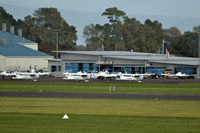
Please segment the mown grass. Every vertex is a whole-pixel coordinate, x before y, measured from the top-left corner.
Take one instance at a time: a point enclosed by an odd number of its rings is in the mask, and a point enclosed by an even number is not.
[[[0,98],[0,132],[3,133],[62,133],[66,132],[69,133],[170,133],[168,132],[177,133],[196,133],[200,132],[200,125],[199,127],[200,119],[200,101],[168,100],[142,100],[98,99],[78,99],[46,98]],[[69,116],[69,120],[63,120],[62,118],[66,112]]]
[[[8,98],[0,97],[0,112],[7,112],[30,113],[37,113],[60,114],[68,113],[73,114],[84,114],[107,115],[122,115],[153,116],[165,116],[186,117],[200,117],[200,101],[198,100],[194,101],[190,100],[186,101],[187,100],[139,100],[117,99],[92,99],[66,98],[68,99],[62,98]]]
[[[116,89],[115,93],[128,93],[149,94],[200,94],[200,84],[150,84],[130,83],[89,83],[75,82],[71,83],[67,82],[54,82],[50,83],[44,82],[0,82],[0,91],[8,91],[29,92],[39,92],[43,91],[48,92],[65,92],[94,93],[109,93],[109,85],[113,85],[117,88]]]
[[[163,117],[141,116],[124,116],[102,115],[97,115],[69,114],[70,120],[62,120],[62,114],[40,114],[10,113],[0,113],[0,132],[3,133],[196,133],[200,132],[200,125],[199,127],[200,118],[196,118],[186,117],[183,118],[179,117]]]

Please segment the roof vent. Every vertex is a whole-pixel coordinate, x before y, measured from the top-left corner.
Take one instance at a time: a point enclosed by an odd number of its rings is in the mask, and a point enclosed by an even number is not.
[[[18,29],[18,36],[21,37],[22,37],[22,29]]]
[[[14,35],[14,26],[10,26],[10,33]]]
[[[6,32],[6,23],[2,23],[2,31]]]

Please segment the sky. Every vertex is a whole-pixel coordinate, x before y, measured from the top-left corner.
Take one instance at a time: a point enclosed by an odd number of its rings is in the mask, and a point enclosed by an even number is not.
[[[65,9],[70,10],[81,11],[94,12],[101,13],[107,8],[112,7],[116,7],[121,10],[125,11],[127,14],[152,15],[174,16],[189,17],[200,17],[200,0],[0,0],[0,3],[13,5],[22,6],[33,8],[46,7],[55,7],[59,9]]]

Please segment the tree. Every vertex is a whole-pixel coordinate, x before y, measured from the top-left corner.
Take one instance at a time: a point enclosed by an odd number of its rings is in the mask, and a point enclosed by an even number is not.
[[[200,32],[200,25],[193,27],[193,32]]]
[[[2,7],[0,7],[0,24],[5,23],[9,26],[14,25],[18,24],[16,23],[18,22],[14,19],[12,15],[6,12],[6,10]]]
[[[102,26],[97,24],[98,25],[91,24],[86,26],[85,27],[83,33],[84,36],[86,40],[85,41],[87,45],[87,49],[90,50],[103,50],[103,40],[102,36],[103,32],[103,28]]]
[[[180,30],[176,27],[170,27],[169,29],[165,29],[164,32],[165,35],[173,38],[176,38],[181,36],[181,34]]]
[[[121,22],[122,24],[121,19],[123,18],[124,20],[126,13],[120,10],[119,10],[115,7],[112,8],[107,8],[102,14],[102,16],[107,16],[109,20],[109,22],[112,24],[108,25],[110,24],[104,25],[108,27],[109,26],[110,33],[109,37],[110,36],[109,42],[112,44],[110,44],[111,46],[112,49],[114,45],[114,49],[112,50],[119,50],[120,48],[121,39],[121,35],[119,33],[118,35],[118,30],[121,26]]]
[[[197,57],[198,41],[198,33],[190,32],[185,32],[184,35],[176,39],[178,40],[174,41],[174,43],[172,43],[172,48],[170,49],[173,53],[174,54],[183,56],[196,57]]]
[[[126,13],[120,10],[119,10],[115,7],[111,8],[107,8],[102,14],[102,16],[107,16],[109,20],[109,21],[111,24],[115,24],[119,22],[120,22],[120,18],[122,17],[123,19],[125,17]]]
[[[74,26],[70,26],[61,16],[59,11],[55,8],[40,8],[33,13],[33,17],[29,16],[26,16],[24,21],[27,27],[27,33],[26,31],[27,38],[37,42],[39,43],[39,50],[40,50],[49,54],[53,55],[52,51],[56,49],[56,33],[53,31],[58,30],[59,32],[59,49],[66,50],[75,50],[76,46],[77,35],[76,34],[76,29]]]
[[[2,25],[2,23],[6,23],[7,26],[7,29],[10,29],[8,27],[13,26],[15,26],[15,31],[16,33],[17,29],[23,29],[24,30],[26,28],[25,23],[21,20],[20,19],[16,20],[15,20],[11,14],[7,13],[5,9],[2,7],[0,7],[0,25]]]
[[[156,20],[152,22],[151,20],[147,19],[145,22],[144,26],[145,42],[146,51],[149,52],[157,52],[160,47],[161,49],[161,43],[163,39],[164,35],[163,37],[164,34],[163,33],[162,24],[160,23]]]
[[[123,50],[132,51],[130,50],[137,51],[146,51],[144,47],[144,38],[145,40],[144,32],[144,28],[142,24],[134,18],[130,18],[126,17],[124,20],[123,24],[123,28],[121,28],[121,33],[123,44],[122,42],[123,47],[122,45],[122,50]]]

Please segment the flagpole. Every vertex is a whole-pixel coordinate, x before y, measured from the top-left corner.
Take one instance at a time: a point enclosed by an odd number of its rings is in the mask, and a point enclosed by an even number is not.
[[[163,54],[165,54],[164,49],[164,39],[162,42],[162,50]]]

